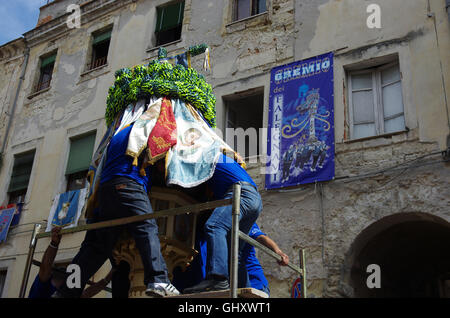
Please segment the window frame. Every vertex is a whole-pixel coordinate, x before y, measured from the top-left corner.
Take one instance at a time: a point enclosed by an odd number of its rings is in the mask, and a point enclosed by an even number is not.
[[[12,169],[10,170],[10,174],[9,183],[6,191],[8,200],[8,204],[13,203],[25,203],[28,192],[30,188],[30,184],[32,180],[33,170],[35,164],[37,152],[35,148],[30,150],[19,153],[13,155]],[[31,154],[33,152],[33,159],[31,163],[31,167],[28,179],[27,187],[20,189],[13,189],[11,192],[10,186],[11,188],[11,183],[13,179],[14,168],[17,158],[23,156],[27,156]],[[22,201],[17,201],[16,198],[21,198]],[[11,200],[14,198],[14,201]]]
[[[72,147],[72,142],[85,138],[93,138],[93,147],[91,152],[91,156],[90,160],[92,160],[92,156],[94,155],[96,143],[97,135],[97,130],[92,130],[82,134],[76,135],[69,137],[68,144],[69,144],[67,157],[65,166],[64,175],[66,183],[65,188],[66,192],[70,191],[69,186],[71,185],[71,181],[79,180],[81,175],[85,173],[84,180],[84,189],[87,184],[87,174],[89,170],[89,166],[84,170],[79,170],[74,172],[68,173],[67,172],[68,167],[71,155]]]
[[[181,40],[183,32],[183,22],[185,17],[186,5],[186,0],[179,0],[177,1],[171,1],[156,7],[156,14],[153,34],[154,36],[154,47],[160,47],[172,44]],[[182,18],[180,23],[176,26],[169,29],[156,31],[158,30],[158,21],[162,21],[164,19],[158,17],[160,10],[173,5],[177,5],[178,4],[182,4],[180,10],[182,13]],[[160,36],[161,33],[170,31],[173,32],[178,32],[178,28],[180,33],[179,38],[167,42],[161,43]]]
[[[56,62],[57,52],[58,51],[54,51],[53,53],[47,54],[44,55],[39,58],[39,70],[38,68],[39,76],[38,74],[36,85],[33,91],[33,93],[37,93],[45,90],[50,88],[51,86],[51,82],[53,78],[53,74]],[[44,60],[53,57],[54,57],[54,61],[48,64],[49,65],[42,66]],[[49,75],[50,78],[48,80],[44,82],[43,79],[44,75]],[[50,70],[48,74],[44,72]]]
[[[240,153],[240,154],[246,162],[262,156],[264,147],[261,144],[268,141],[262,141],[264,134],[261,133],[261,129],[264,128],[264,99],[266,95],[265,91],[264,86],[259,86],[247,90],[238,92],[228,95],[223,95],[222,99],[224,107],[224,121],[223,121],[225,129],[224,134],[225,141],[230,140],[227,138],[231,138],[227,135],[227,129],[230,128],[235,129],[244,127],[239,127],[238,120],[239,115],[238,113],[233,105],[241,100],[249,98],[258,98],[260,95],[262,102],[260,109],[261,113],[261,121],[259,127],[249,127],[244,129],[244,133],[248,128],[256,128],[257,146],[257,150],[256,154],[250,154],[250,148],[247,149],[247,137],[245,137],[245,142],[244,153]],[[234,144],[233,146],[234,150],[240,152],[236,141],[238,141],[237,136],[234,136]],[[235,122],[229,118],[230,114],[230,111],[233,111],[236,115]],[[229,123],[233,123],[235,127],[229,127]],[[249,153],[246,152],[249,150]]]
[[[396,61],[385,64],[369,68],[347,72],[347,85],[348,87],[347,91],[349,103],[349,117],[348,115],[350,134],[350,140],[355,140],[381,136],[388,134],[388,135],[397,133],[405,130],[406,126],[406,121],[404,100],[403,87],[402,83],[403,79],[399,61]],[[364,122],[356,123],[354,121],[353,94],[354,92],[367,91],[369,88],[353,90],[352,80],[352,76],[357,75],[363,75],[366,74],[372,74],[372,85],[374,112],[375,135],[363,137],[354,137],[354,126],[360,124],[364,124]],[[383,92],[382,93],[383,88],[396,83],[401,83],[400,92],[401,90],[402,100],[403,112],[386,118],[384,115]],[[405,128],[401,130],[393,132],[385,133],[385,120],[393,119],[402,116],[403,116],[405,123]],[[400,79],[383,85],[381,75],[384,70],[394,67],[394,66],[398,66]]]
[[[268,10],[269,4],[267,0],[262,0],[265,1],[265,11],[261,12],[254,12],[254,8],[257,8],[258,6],[257,0],[248,0],[246,1],[250,1],[250,15],[247,16],[239,19],[238,16],[238,1],[240,0],[232,0],[232,10],[231,23],[240,21],[248,19],[265,13],[269,11]]]
[[[91,33],[90,51],[89,58],[89,62],[86,66],[86,70],[87,72],[101,68],[108,65],[108,59],[110,51],[110,47],[112,38],[113,26],[110,26],[103,29],[98,30]],[[104,56],[104,63],[98,65],[94,62],[101,59],[97,59],[96,54],[96,46],[98,46],[103,44],[108,41],[108,47],[106,56]],[[96,37],[98,37],[106,33],[110,33],[108,38],[98,42],[99,43],[94,43]]]

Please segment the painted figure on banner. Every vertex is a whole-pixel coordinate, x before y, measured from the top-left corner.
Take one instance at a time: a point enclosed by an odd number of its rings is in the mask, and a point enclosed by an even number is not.
[[[270,158],[281,157],[277,176],[266,176],[266,185],[268,189],[292,186],[334,179],[334,94],[332,53],[297,62],[272,69],[272,79],[271,92],[276,93],[270,97],[271,108],[269,112],[269,128],[277,126],[279,121],[279,110],[282,109],[282,115],[279,144],[275,147],[271,143],[278,138],[268,138],[270,154]]]

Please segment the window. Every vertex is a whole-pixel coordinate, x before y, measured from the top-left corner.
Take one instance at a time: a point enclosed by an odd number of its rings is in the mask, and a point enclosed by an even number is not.
[[[88,65],[88,71],[102,66],[107,64],[107,58],[110,44],[112,29],[108,29],[110,30],[95,33],[93,34],[92,51],[91,61]]]
[[[225,97],[224,98],[226,109],[226,128],[233,128],[234,130],[234,136],[230,135],[233,130],[226,129],[226,142],[243,157],[247,158],[259,155],[261,151],[260,142],[261,142],[259,129],[262,128],[263,121],[264,93],[262,89],[256,89],[241,94],[237,94]]]
[[[38,82],[34,92],[37,92],[49,88],[50,86],[51,81],[55,62],[56,58],[56,54],[52,54],[52,55],[45,57],[41,57],[40,68],[40,72]]]
[[[233,21],[237,21],[251,16],[266,12],[267,10],[266,4],[266,0],[234,0],[234,14]]]
[[[348,87],[349,87],[350,123],[350,135],[352,139],[356,139],[396,132],[401,131],[405,129],[405,123],[401,79],[401,74],[398,63],[392,63],[379,67],[350,73]]]
[[[183,1],[160,7],[157,8],[157,19],[155,31],[156,39],[156,46],[160,46],[181,39],[182,24],[184,15],[184,9],[185,3]]]
[[[4,289],[6,280],[7,272],[6,270],[1,270],[0,273],[0,298],[2,298],[2,296]]]
[[[70,140],[70,150],[69,157],[66,169],[67,185],[66,191],[70,191],[84,188],[86,184],[86,178],[90,163],[92,157],[96,133],[92,133],[81,137],[77,137]]]
[[[8,190],[9,199],[8,204],[16,203],[20,203],[24,202],[25,196],[27,192],[28,186],[33,164],[35,152],[33,149],[33,151],[22,154],[15,156],[13,170]]]

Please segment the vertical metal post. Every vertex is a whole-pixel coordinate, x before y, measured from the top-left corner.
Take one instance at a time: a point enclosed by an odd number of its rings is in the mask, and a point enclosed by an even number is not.
[[[302,274],[301,293],[302,298],[307,298],[307,294],[306,277],[306,268],[305,255],[305,251],[304,249],[300,249],[300,266],[302,270]]]
[[[240,211],[241,189],[241,185],[236,183],[233,187],[233,193],[232,216],[231,239],[230,276],[230,288],[231,298],[237,298],[238,272],[238,260],[239,238],[239,221]]]
[[[36,236],[39,232],[41,228],[41,224],[35,224],[34,227],[30,242],[29,248],[29,252],[27,258],[21,287],[20,291],[19,298],[24,298],[26,290],[30,272],[31,267],[35,249],[36,247],[37,241]]]

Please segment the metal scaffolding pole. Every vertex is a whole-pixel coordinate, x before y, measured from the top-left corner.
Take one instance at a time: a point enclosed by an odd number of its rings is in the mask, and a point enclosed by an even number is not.
[[[29,251],[26,262],[21,288],[20,289],[19,298],[24,298],[27,286],[30,271],[34,254],[35,249],[37,244],[37,234],[38,234],[41,227],[41,224],[35,224],[31,238],[29,247]]]
[[[300,259],[300,265],[302,269],[302,273],[301,277],[302,281],[301,286],[301,290],[302,298],[307,298],[307,294],[306,277],[306,267],[305,250],[301,248],[299,257]]]
[[[240,211],[241,189],[241,185],[236,183],[233,187],[233,197],[232,212],[231,245],[231,249],[230,272],[230,298],[237,298],[238,272],[238,260],[239,238],[239,221]]]

